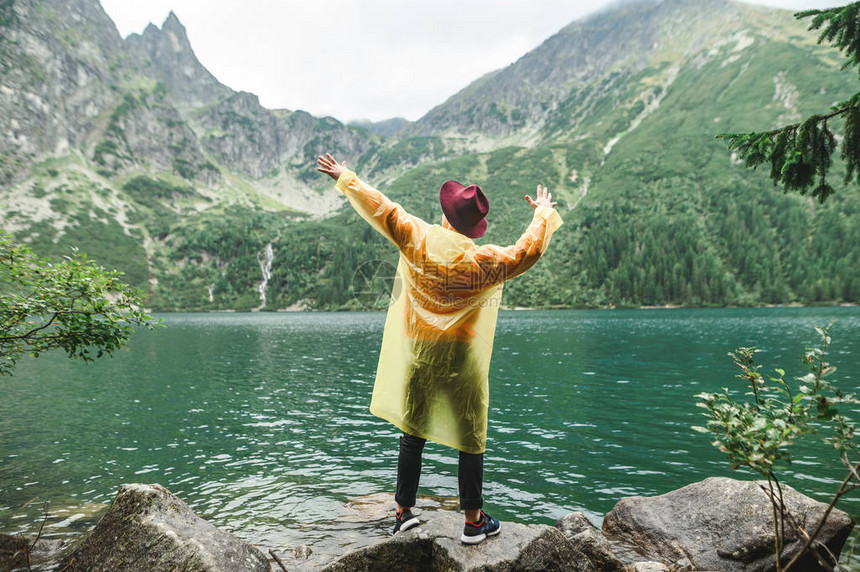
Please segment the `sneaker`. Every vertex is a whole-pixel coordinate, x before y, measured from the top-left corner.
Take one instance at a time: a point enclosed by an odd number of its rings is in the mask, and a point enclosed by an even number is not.
[[[393,534],[405,531],[420,524],[420,522],[418,518],[414,516],[410,509],[406,508],[401,511],[396,513],[395,525],[393,530]]]
[[[500,530],[500,525],[499,521],[481,511],[481,517],[478,523],[466,521],[461,539],[463,543],[472,545],[481,543],[489,536],[493,536],[499,534]]]

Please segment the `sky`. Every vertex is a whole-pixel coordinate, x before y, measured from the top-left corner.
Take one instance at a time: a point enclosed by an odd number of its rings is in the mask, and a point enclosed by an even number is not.
[[[217,79],[234,90],[255,93],[268,109],[305,110],[318,117],[331,116],[343,122],[365,119],[375,121],[396,117],[416,120],[484,74],[508,66],[568,24],[611,4],[613,0],[101,0],[102,6],[115,23],[122,37],[141,32],[151,22],[160,28],[172,9],[185,27],[196,56]],[[753,3],[793,10],[832,7],[835,0],[757,0]]]

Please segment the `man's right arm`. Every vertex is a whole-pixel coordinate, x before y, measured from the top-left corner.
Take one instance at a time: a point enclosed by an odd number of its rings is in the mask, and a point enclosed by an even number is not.
[[[356,212],[376,230],[400,249],[408,249],[413,246],[415,239],[427,225],[424,221],[406,212],[403,207],[387,198],[383,193],[365,183],[353,172],[347,169],[345,162],[338,164],[331,155],[318,158],[319,170],[336,180],[336,189],[347,197]]]

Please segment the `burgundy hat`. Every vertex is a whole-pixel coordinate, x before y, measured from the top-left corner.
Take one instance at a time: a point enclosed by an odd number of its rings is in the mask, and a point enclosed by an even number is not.
[[[443,212],[448,221],[458,232],[470,238],[479,238],[485,234],[487,226],[486,216],[489,209],[489,202],[479,186],[473,185],[466,187],[455,181],[447,181],[440,187],[440,201]]]

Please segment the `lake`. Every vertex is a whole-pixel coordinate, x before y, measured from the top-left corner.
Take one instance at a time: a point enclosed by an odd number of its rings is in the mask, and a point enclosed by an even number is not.
[[[22,361],[13,377],[0,379],[0,530],[35,532],[43,501],[50,500],[52,517],[46,532],[73,536],[90,527],[125,482],[161,483],[210,521],[263,547],[279,550],[302,543],[324,552],[337,544],[339,535],[371,537],[387,534],[390,518],[365,523],[353,517],[347,531],[336,531],[338,517],[348,518],[353,500],[394,491],[398,431],[368,412],[384,317],[383,313],[164,314],[166,328],[136,333],[127,350],[87,366],[57,353]],[[624,496],[660,494],[714,475],[750,478],[749,474],[731,471],[709,437],[689,430],[704,421],[694,395],[726,386],[744,389],[727,353],[740,346],[756,346],[765,372],[781,366],[791,378],[806,373],[799,362],[803,349],[818,343],[813,327],[833,322],[830,361],[839,368],[832,380],[843,390],[860,390],[860,308],[815,308],[505,311],[500,314],[491,373],[490,431],[485,466],[485,509],[499,519],[550,524],[571,511],[584,511],[596,524]],[[844,475],[837,460],[818,458],[815,436],[793,453],[795,461],[784,473],[788,484],[825,501]],[[427,443],[420,493],[447,502],[457,495],[455,450]],[[841,506],[853,514],[860,514],[859,498],[847,498]]]

